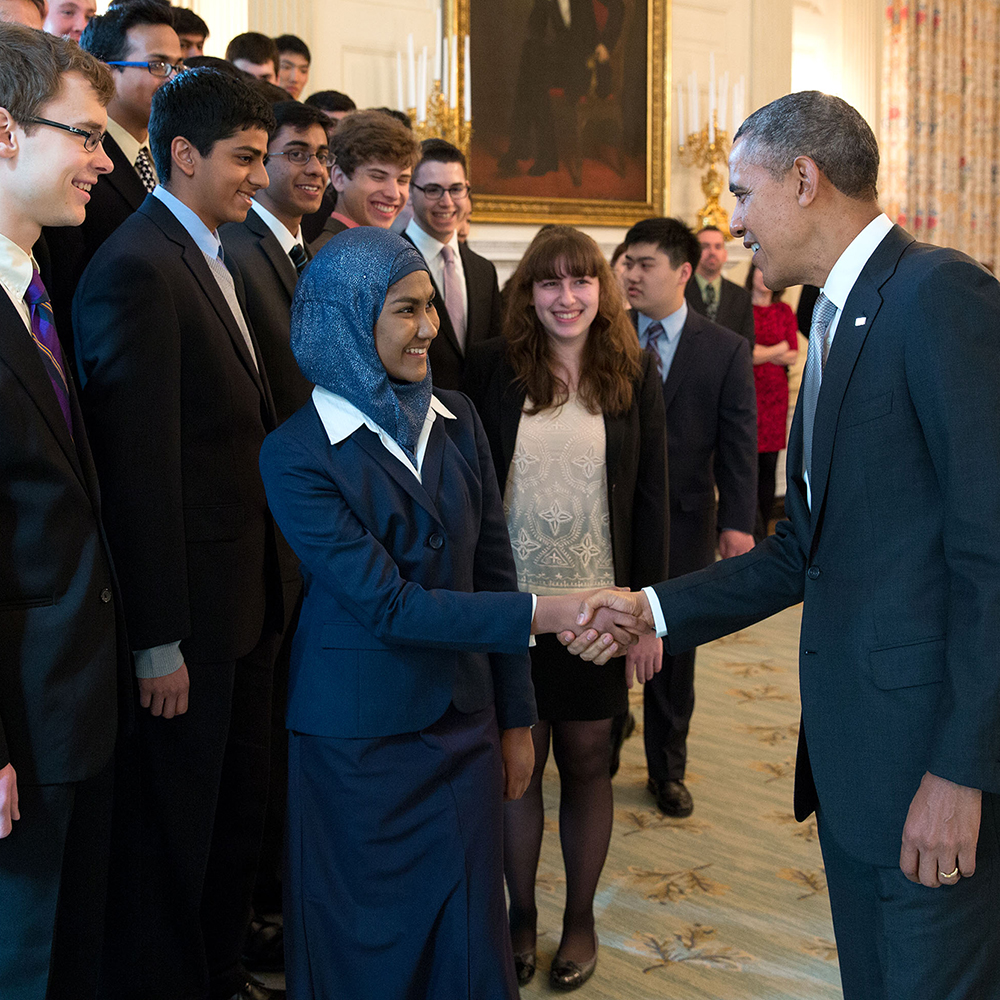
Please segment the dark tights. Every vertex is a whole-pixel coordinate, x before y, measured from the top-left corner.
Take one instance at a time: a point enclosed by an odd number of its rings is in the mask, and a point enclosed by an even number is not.
[[[539,722],[532,731],[535,755],[535,766],[530,785],[522,799],[504,804],[504,866],[510,901],[509,917],[514,953],[535,948],[537,916],[535,886],[544,822],[542,778],[551,742],[560,777],[560,838],[566,873],[566,903],[559,954],[565,959],[583,963],[594,955],[594,926],[593,901],[608,849],[613,821],[613,799],[609,768],[610,719],[592,721]]]

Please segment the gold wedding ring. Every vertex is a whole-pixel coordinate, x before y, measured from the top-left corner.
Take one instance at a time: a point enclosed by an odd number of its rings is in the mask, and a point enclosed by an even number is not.
[[[943,879],[949,879],[954,877],[959,874],[959,868],[957,865],[954,870],[950,873],[946,873],[939,871],[939,877]]]

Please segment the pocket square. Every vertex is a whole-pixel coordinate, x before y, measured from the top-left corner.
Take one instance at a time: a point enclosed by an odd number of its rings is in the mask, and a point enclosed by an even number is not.
[[[857,317],[855,320],[855,326],[858,327],[865,325],[867,321],[867,317]]]

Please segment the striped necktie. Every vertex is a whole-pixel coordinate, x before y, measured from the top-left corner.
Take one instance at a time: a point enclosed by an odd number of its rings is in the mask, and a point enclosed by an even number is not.
[[[657,321],[650,324],[646,330],[646,342],[644,350],[653,357],[657,371],[663,381],[662,358],[659,348],[659,342],[661,337],[665,336],[665,331],[661,322]]]
[[[807,477],[811,477],[812,446],[816,408],[829,347],[827,340],[832,321],[837,311],[837,305],[822,292],[818,298],[813,310],[806,364],[803,373],[801,385],[803,412],[803,466]]]
[[[24,297],[25,301],[29,308],[31,320],[31,336],[39,351],[51,382],[71,436],[73,432],[73,428],[64,355],[56,331],[51,304],[46,290],[37,269],[33,269],[32,278]]]
[[[305,250],[301,244],[295,243],[289,251],[289,256],[296,270],[297,275],[301,275],[308,262],[308,257]]]

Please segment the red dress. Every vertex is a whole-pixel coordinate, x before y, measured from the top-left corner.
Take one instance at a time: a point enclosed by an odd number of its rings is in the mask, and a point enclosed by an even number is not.
[[[768,362],[754,367],[758,420],[758,452],[763,453],[780,451],[786,447],[786,428],[789,396],[787,371],[785,367]],[[797,350],[797,322],[791,309],[785,302],[777,302],[766,306],[753,306],[756,343],[762,346],[773,346],[786,341],[790,349]]]

